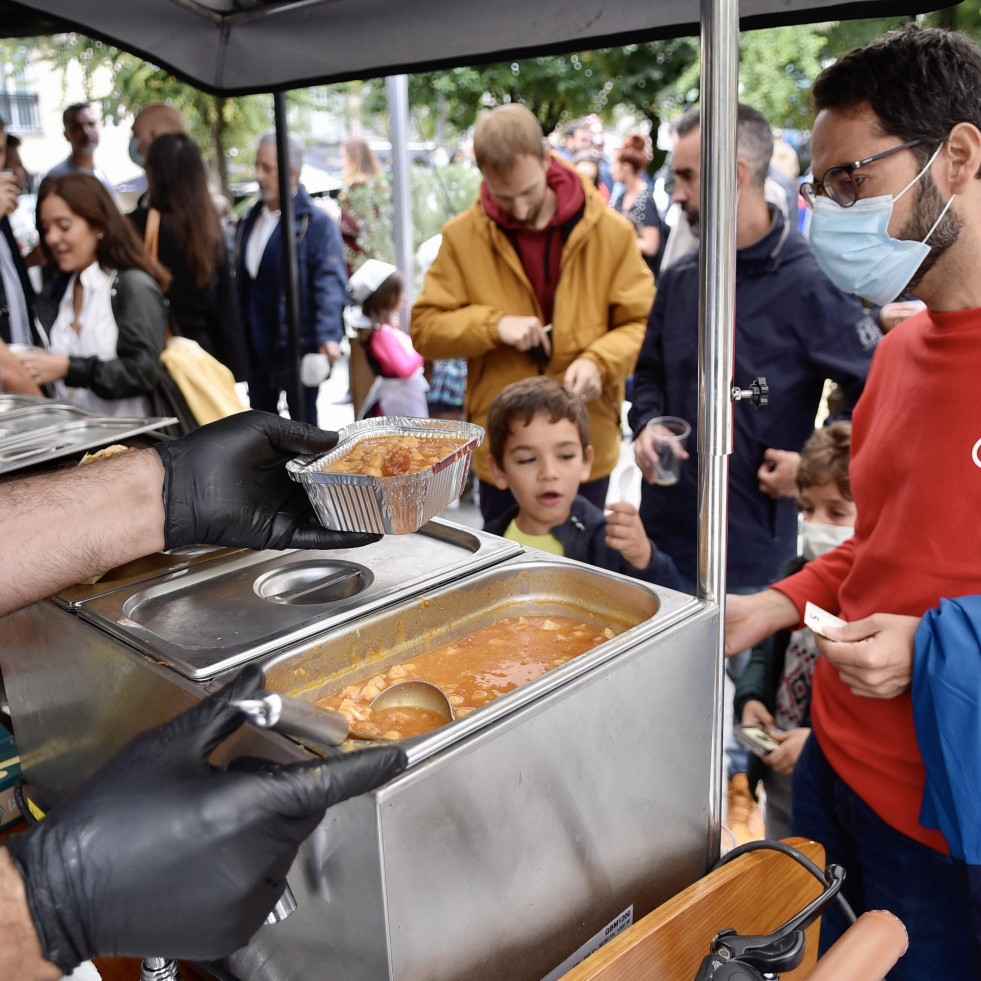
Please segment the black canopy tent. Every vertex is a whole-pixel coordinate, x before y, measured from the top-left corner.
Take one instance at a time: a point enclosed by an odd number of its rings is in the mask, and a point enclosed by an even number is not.
[[[144,57],[198,87],[225,96],[265,92],[275,93],[283,221],[292,226],[285,143],[284,92],[307,85],[398,74],[701,33],[702,45],[701,247],[699,342],[699,596],[722,607],[725,590],[728,455],[731,451],[732,402],[748,394],[749,379],[732,379],[735,264],[735,109],[738,87],[738,30],[827,20],[906,15],[951,5],[931,0],[685,0],[540,0],[532,5],[523,0],[243,0],[40,0],[25,4],[0,0],[0,35],[27,36],[77,30]],[[720,616],[717,644],[715,740],[718,756],[711,800],[713,829],[720,827],[724,619]],[[284,252],[294,292],[288,303],[290,338],[296,351],[296,247],[291,235],[285,235]],[[708,844],[708,863],[718,854],[718,833]]]
[[[456,65],[485,63],[561,51],[581,50],[698,33],[702,19],[699,0],[540,0],[532,5],[523,0],[323,0],[88,0],[34,0],[28,3],[0,2],[2,33],[27,35],[76,30],[104,40],[166,68],[201,89],[226,96],[273,91],[329,82],[406,73]],[[739,13],[741,30],[793,23],[906,14],[930,8],[929,0],[744,0],[730,6]]]

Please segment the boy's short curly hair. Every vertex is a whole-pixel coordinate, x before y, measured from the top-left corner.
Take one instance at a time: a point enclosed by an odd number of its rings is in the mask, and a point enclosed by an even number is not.
[[[838,421],[815,431],[804,446],[796,480],[798,492],[834,481],[844,498],[852,500],[848,468],[850,459],[851,423],[847,421]]]
[[[589,418],[584,402],[566,386],[558,381],[542,376],[537,376],[510,384],[500,391],[491,404],[488,415],[487,426],[489,453],[498,464],[502,463],[507,440],[515,423],[529,424],[538,413],[545,413],[553,424],[566,418],[577,426],[584,452],[589,445]]]

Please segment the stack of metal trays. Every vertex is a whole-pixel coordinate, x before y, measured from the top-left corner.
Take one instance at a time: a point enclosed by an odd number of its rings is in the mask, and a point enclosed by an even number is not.
[[[143,418],[98,416],[70,403],[3,392],[0,396],[0,474],[38,465],[67,456],[92,450],[174,424],[177,419],[164,417]]]

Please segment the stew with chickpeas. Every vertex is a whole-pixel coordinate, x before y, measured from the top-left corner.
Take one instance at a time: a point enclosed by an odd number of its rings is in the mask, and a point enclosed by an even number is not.
[[[459,438],[416,436],[394,436],[376,437],[360,441],[349,451],[323,468],[327,472],[338,472],[380,477],[420,472],[436,464],[460,448],[466,441]]]
[[[506,619],[396,665],[358,684],[350,685],[316,704],[338,710],[346,716],[352,727],[379,738],[400,739],[422,734],[445,724],[444,718],[425,710],[405,707],[372,711],[369,703],[385,688],[405,680],[424,680],[436,685],[446,693],[457,717],[464,716],[497,697],[603,643],[616,635],[611,628],[599,629],[566,617],[546,615],[527,615]]]

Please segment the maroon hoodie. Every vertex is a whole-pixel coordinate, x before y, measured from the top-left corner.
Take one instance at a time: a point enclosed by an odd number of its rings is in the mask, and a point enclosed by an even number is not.
[[[573,228],[581,217],[585,206],[585,194],[578,172],[551,159],[547,174],[547,184],[557,195],[556,212],[547,226],[541,230],[532,230],[513,220],[492,197],[485,182],[481,184],[481,203],[487,215],[500,226],[514,246],[542,310],[545,324],[551,322],[555,292],[560,270],[562,248]]]

